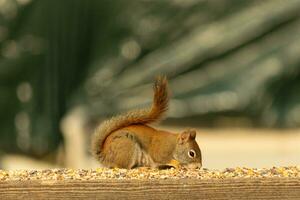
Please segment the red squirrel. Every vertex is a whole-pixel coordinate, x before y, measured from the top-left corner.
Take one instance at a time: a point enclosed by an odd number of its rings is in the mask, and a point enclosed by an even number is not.
[[[161,119],[168,108],[169,98],[168,82],[166,76],[160,76],[156,78],[154,86],[154,96],[152,106],[142,109],[130,111],[124,114],[116,116],[100,124],[96,129],[93,136],[91,145],[93,156],[102,164],[107,167],[125,168],[130,169],[138,167],[165,168],[165,166],[170,167],[174,167],[201,168],[202,164],[202,158],[200,148],[195,140],[196,136],[196,131],[192,130],[187,130],[177,134],[161,130],[157,130],[147,125],[150,123],[156,122]]]

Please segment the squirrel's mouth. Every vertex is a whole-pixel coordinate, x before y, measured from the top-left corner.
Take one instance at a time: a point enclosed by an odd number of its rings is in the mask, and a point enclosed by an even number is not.
[[[199,162],[195,163],[190,163],[185,165],[186,168],[191,169],[201,169],[202,165],[202,163],[197,163]]]

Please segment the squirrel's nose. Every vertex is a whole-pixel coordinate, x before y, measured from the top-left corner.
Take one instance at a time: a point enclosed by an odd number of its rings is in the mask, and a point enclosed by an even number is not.
[[[202,161],[201,163],[198,163],[197,168],[200,169],[201,169],[202,165]]]

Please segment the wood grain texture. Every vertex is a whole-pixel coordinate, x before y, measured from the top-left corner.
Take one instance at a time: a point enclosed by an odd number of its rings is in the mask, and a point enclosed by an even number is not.
[[[21,199],[74,199],[150,199],[300,199],[300,178],[239,178],[237,179],[210,179],[206,180],[192,179],[180,179],[174,180],[170,179],[150,180],[119,180],[75,181],[8,181],[0,183],[0,200],[6,199],[10,200]]]

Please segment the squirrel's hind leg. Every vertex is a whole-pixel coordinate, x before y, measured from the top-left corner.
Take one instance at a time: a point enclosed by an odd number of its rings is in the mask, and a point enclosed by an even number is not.
[[[146,156],[144,152],[141,148],[139,144],[134,135],[127,131],[121,130],[110,135],[106,140],[102,153],[102,163],[107,166],[110,167],[125,168],[129,169],[142,166],[150,166],[151,162]]]

